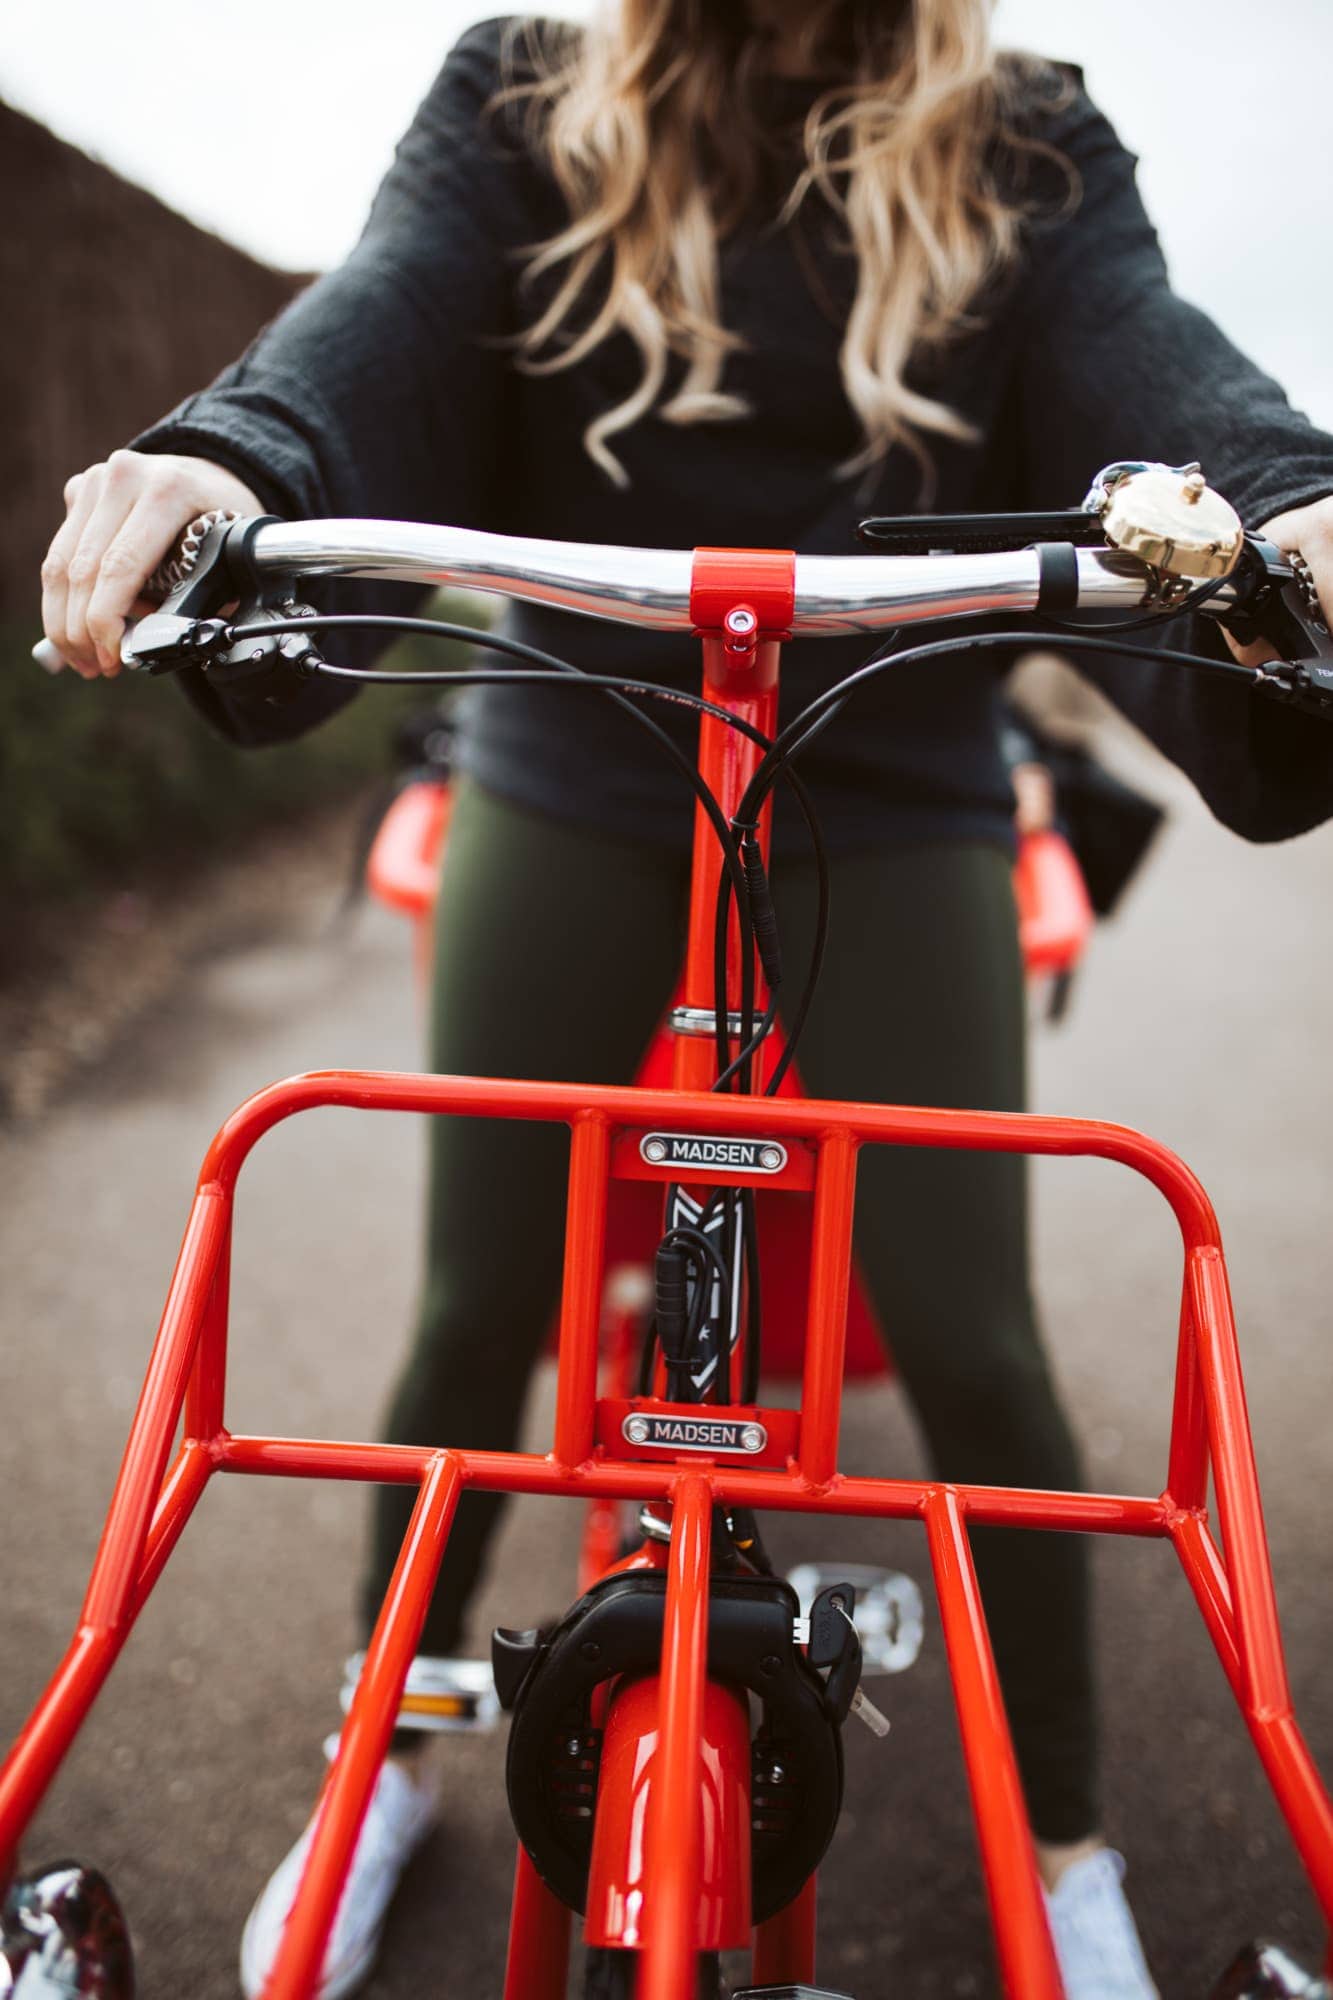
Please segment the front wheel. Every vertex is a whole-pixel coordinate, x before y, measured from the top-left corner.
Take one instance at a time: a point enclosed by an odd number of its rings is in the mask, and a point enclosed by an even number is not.
[[[586,1954],[582,2000],[634,2000],[639,1952],[612,1948],[592,1947]],[[719,1955],[713,1952],[700,1953],[698,1971],[697,2000],[724,2000]]]

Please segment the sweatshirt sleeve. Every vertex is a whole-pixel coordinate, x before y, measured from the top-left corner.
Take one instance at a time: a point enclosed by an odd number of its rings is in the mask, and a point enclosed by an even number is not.
[[[1079,87],[1036,123],[1036,135],[1063,154],[1075,173],[1073,193],[1046,163],[1038,176],[1051,200],[1030,227],[1020,282],[1019,419],[1026,505],[1077,505],[1096,469],[1119,458],[1201,463],[1211,485],[1228,497],[1251,529],[1282,511],[1333,493],[1333,439],[1292,408],[1280,387],[1237,349],[1207,316],[1172,292],[1159,242],[1137,191],[1134,158]],[[1302,832],[1333,814],[1333,726],[1286,709],[1240,682],[1128,659],[1083,665],[1083,670],[1192,779],[1219,820],[1249,839],[1276,840]],[[1228,656],[1211,620],[1164,630],[1160,642]]]
[[[432,521],[479,527],[492,523],[504,463],[505,337],[513,331],[514,252],[531,236],[524,161],[489,104],[500,84],[502,22],[489,22],[469,31],[450,54],[397,151],[357,246],[342,266],[313,283],[212,383],[134,441],[134,449],[210,457],[245,478],[272,511],[288,518],[352,517]],[[226,733],[248,743],[298,734],[339,704],[347,690],[316,682],[288,707],[260,712],[196,686],[186,689]],[[407,594],[347,584],[336,589],[338,607],[411,609]]]

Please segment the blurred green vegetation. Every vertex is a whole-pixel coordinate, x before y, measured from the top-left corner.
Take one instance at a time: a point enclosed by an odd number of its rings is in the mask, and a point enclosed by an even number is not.
[[[430,706],[439,691],[409,686],[367,690],[327,723],[292,744],[242,751],[215,736],[167,680],[124,674],[113,682],[86,683],[70,672],[49,678],[30,660],[31,630],[0,629],[0,798],[4,817],[0,854],[0,934],[14,939],[28,917],[44,917],[52,907],[153,872],[168,872],[203,854],[215,861],[225,846],[262,827],[354,793],[392,768],[394,730],[404,714]],[[467,664],[467,648],[423,639],[404,640],[377,664],[387,669],[458,668]],[[435,614],[480,628],[484,618],[475,600],[448,599],[435,606]]]

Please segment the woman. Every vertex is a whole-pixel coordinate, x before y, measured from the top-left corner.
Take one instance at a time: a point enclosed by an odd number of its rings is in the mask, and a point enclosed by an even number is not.
[[[1054,506],[1077,502],[1096,467],[1124,454],[1203,462],[1250,522],[1303,553],[1333,604],[1333,448],[1206,320],[1172,295],[1122,147],[1071,77],[991,50],[988,0],[619,0],[588,33],[490,23],[464,37],[416,117],[350,261],[303,296],[218,383],[66,490],[68,513],[44,569],[47,634],[83,674],[114,673],[123,615],[178,528],[201,509],[411,518],[594,541],[848,549],[858,513]],[[440,913],[433,1059],[444,1070],[610,1081],[627,1078],[668,994],[677,959],[690,801],[622,717],[539,688],[482,690],[468,709]],[[1022,995],[1008,876],[1013,798],[1000,747],[995,655],[888,677],[826,731],[804,765],[834,853],[835,906],[876,916],[839,927],[801,1051],[806,1084],[816,1094],[1014,1108],[1024,1101]],[[1077,1453],[1048,1373],[1029,1296],[1023,1167],[1000,1157],[878,1154],[863,1165],[857,1246],[939,1474],[958,1480],[1077,1485]],[[550,1131],[458,1121],[433,1133],[429,1260],[416,1342],[388,1420],[395,1441],[511,1445],[558,1276],[563,1145]],[[989,1533],[976,1549],[1069,1994],[1092,2000],[1154,1991],[1100,1826],[1083,1552],[1076,1538]],[[1333,812],[1330,735],[1237,689],[1126,663],[1098,679],[1194,778],[1220,817],[1251,838],[1282,838]],[[405,1749],[386,1765],[331,1946],[323,1993],[349,1992],[370,1967],[392,1887],[434,1812],[424,1766]],[[582,663],[693,684],[694,648],[524,609],[509,629]],[[422,1644],[431,1656],[453,1652],[496,1505],[465,1500]],[[296,1854],[275,1875],[246,1927],[242,1982],[257,1993],[291,1901]],[[779,823],[777,889],[784,931],[797,958],[813,917],[811,871]],[[785,697],[793,707],[861,657],[855,640],[789,647]],[[329,707],[323,686],[261,719],[234,701],[212,712],[241,741],[294,733]],[[373,1617],[407,1518],[403,1492],[381,1491],[365,1616]],[[943,1218],[971,1216],[965,1259]],[[491,1237],[502,1188],[506,1242]]]

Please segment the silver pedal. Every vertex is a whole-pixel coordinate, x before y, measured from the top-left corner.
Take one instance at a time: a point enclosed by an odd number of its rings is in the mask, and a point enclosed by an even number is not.
[[[500,1707],[490,1661],[472,1658],[416,1656],[410,1668],[396,1722],[398,1728],[437,1733],[477,1733],[490,1730],[500,1721]],[[364,1655],[359,1653],[347,1660],[341,1698],[343,1713],[348,1712],[360,1678]]]

